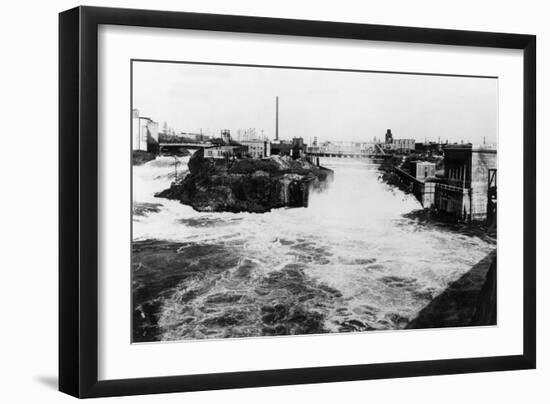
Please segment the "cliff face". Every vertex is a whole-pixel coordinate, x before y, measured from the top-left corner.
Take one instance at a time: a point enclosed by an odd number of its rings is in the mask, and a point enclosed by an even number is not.
[[[277,156],[262,160],[246,159],[230,161],[203,158],[203,151],[198,151],[191,158],[188,164],[190,172],[181,183],[175,184],[155,196],[178,200],[182,203],[192,206],[195,210],[205,212],[245,212],[263,213],[275,208],[286,207],[307,207],[310,189],[320,189],[332,175],[332,171],[315,166],[305,161],[294,160]]]

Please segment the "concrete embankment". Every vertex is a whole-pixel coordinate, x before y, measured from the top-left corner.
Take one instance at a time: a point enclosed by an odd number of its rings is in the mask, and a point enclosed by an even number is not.
[[[380,166],[381,176],[378,178],[389,185],[394,186],[406,193],[412,193],[417,199],[423,207],[427,208],[433,205],[435,188],[435,182],[431,181],[422,181],[417,179],[397,165],[395,165],[390,162],[386,162]]]
[[[494,250],[475,265],[469,271],[456,281],[451,283],[444,292],[439,295],[419,313],[417,317],[408,324],[406,328],[413,329],[489,325],[496,325],[496,314],[497,294],[496,273],[497,269],[496,250]]]

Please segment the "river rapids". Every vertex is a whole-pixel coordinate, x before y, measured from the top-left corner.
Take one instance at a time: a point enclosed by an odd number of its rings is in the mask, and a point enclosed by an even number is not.
[[[364,161],[324,158],[320,163],[334,170],[334,180],[324,191],[311,193],[308,208],[277,209],[263,214],[241,213],[202,213],[178,202],[154,197],[155,193],[168,188],[175,175],[174,162],[179,176],[186,174],[188,158],[161,157],[133,169],[133,238],[132,271],[133,297],[133,342],[212,338],[245,337],[397,329],[404,328],[410,320],[451,282],[459,278],[496,246],[490,240],[422,222],[406,214],[422,208],[415,198],[380,181],[377,166]]]

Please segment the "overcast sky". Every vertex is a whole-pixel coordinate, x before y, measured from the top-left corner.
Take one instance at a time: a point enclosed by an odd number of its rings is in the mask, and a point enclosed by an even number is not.
[[[497,143],[497,79],[333,71],[301,70],[277,68],[201,65],[175,63],[133,62],[133,108],[139,109],[141,115],[150,117],[162,126],[165,121],[178,132],[190,132],[219,133],[219,129],[228,128],[234,135],[238,129],[253,128],[273,139],[275,131],[275,96],[279,95],[279,137],[285,139],[301,136],[307,142],[316,135],[320,141],[332,140],[371,141],[374,136],[381,138],[390,127],[395,138],[414,138],[418,141],[435,141],[440,137],[442,141],[482,143],[485,136],[487,143]]]

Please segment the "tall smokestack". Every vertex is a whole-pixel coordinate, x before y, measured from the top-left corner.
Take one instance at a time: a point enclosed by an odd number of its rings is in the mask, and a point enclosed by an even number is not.
[[[279,139],[279,135],[278,131],[279,127],[279,99],[277,95],[276,98],[276,121],[275,136],[275,140],[278,141]]]

